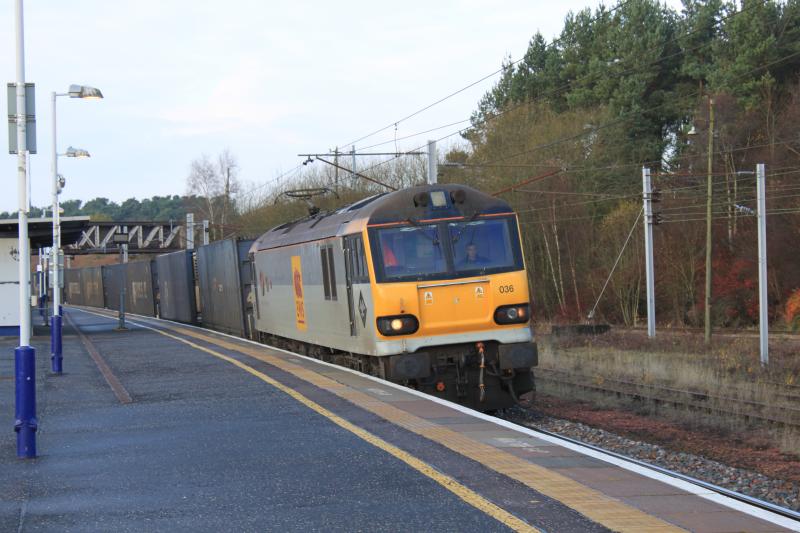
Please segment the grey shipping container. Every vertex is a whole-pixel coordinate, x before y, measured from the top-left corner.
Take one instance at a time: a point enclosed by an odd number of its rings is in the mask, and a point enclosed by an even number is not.
[[[137,314],[149,316],[155,316],[155,297],[153,283],[153,271],[150,260],[145,261],[126,263],[126,287],[127,291],[126,304],[126,311]]]
[[[197,319],[197,310],[195,292],[195,286],[193,262],[193,253],[190,249],[157,256],[155,261],[157,266],[157,278],[159,310],[161,318],[187,323],[195,323]]]
[[[71,305],[86,305],[85,302],[82,287],[81,279],[82,269],[66,269],[64,272],[64,288],[65,302]]]
[[[252,241],[238,241],[234,239],[227,239],[199,247],[196,251],[199,289],[202,306],[202,324],[212,329],[239,336],[246,337],[248,333],[245,308],[249,286],[250,269],[247,255]]]
[[[100,308],[104,308],[104,297],[102,271],[101,267],[87,267],[80,270],[80,280],[83,305]]]
[[[148,316],[155,316],[155,299],[153,287],[153,271],[151,267],[151,261],[144,261],[104,266],[102,275],[105,292],[105,303],[109,309],[119,310],[120,289],[124,280],[126,290],[125,295],[125,308],[126,312]]]
[[[122,269],[125,265],[119,264],[106,265],[102,267],[102,273],[105,307],[114,310],[119,310],[122,275]]]

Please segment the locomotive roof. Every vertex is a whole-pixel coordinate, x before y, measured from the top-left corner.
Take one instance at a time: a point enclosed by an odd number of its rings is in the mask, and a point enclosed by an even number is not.
[[[345,227],[351,223],[359,221],[369,226],[447,218],[470,217],[480,214],[510,213],[512,209],[507,202],[467,186],[455,184],[435,184],[418,186],[366,198],[332,212],[323,213],[289,222],[275,227],[265,233],[252,244],[251,252],[334,237],[344,233]]]

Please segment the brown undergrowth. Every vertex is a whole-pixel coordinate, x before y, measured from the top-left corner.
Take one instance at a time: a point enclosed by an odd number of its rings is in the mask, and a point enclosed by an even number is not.
[[[734,467],[755,471],[772,478],[800,483],[800,455],[783,452],[762,436],[755,434],[738,434],[722,430],[700,430],[679,423],[637,414],[627,410],[600,408],[593,404],[582,401],[567,400],[537,393],[534,409],[546,415],[581,423],[621,435],[625,437],[660,445],[671,450],[694,454]]]
[[[760,366],[757,336],[746,334],[717,334],[709,350],[704,345],[702,332],[684,331],[658,331],[656,339],[649,339],[645,332],[637,330],[612,331],[606,334],[594,336],[555,337],[539,331],[540,367],[570,373],[601,387],[605,381],[616,380],[686,391],[703,395],[708,405],[734,411],[746,409],[768,417],[784,419],[789,411],[800,408],[800,339],[786,335],[773,337],[770,344],[770,361],[767,367]],[[669,409],[610,395],[598,394],[565,386],[548,385],[541,391],[565,400],[580,400],[610,409],[621,408],[647,415],[654,420],[713,430],[716,434],[745,435],[757,434],[772,447],[791,453],[800,453],[800,432],[796,426],[768,427],[754,426],[753,421],[732,413],[728,416],[687,410]]]

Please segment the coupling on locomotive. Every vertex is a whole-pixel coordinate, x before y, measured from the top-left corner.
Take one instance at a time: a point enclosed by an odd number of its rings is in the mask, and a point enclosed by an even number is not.
[[[423,185],[372,197],[329,213],[320,213],[273,228],[254,242],[250,250],[253,268],[253,319],[259,340],[297,350],[481,410],[492,410],[513,405],[520,395],[533,390],[532,367],[537,365],[537,351],[530,325],[529,290],[516,215],[506,202],[463,185]]]

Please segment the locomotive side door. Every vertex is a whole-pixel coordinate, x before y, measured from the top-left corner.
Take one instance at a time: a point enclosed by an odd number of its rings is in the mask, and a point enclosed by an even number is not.
[[[356,239],[361,239],[361,235],[351,235],[343,237],[343,246],[345,262],[345,267],[346,289],[349,315],[350,335],[357,336],[357,329],[355,317],[355,310],[353,292],[353,282],[355,271],[355,265],[357,261],[355,257],[358,249]]]

